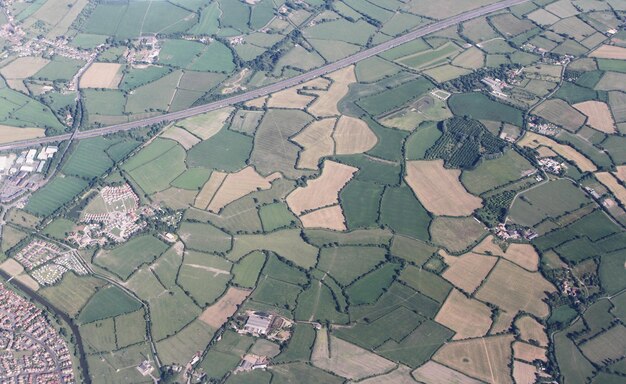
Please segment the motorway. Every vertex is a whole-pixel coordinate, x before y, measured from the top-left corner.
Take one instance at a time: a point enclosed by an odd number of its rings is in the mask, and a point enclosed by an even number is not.
[[[0,145],[0,151],[17,149],[71,139],[85,139],[160,123],[165,123],[190,117],[247,101],[292,87],[374,56],[391,49],[399,45],[472,19],[522,3],[530,0],[504,0],[442,20],[414,30],[403,35],[335,62],[331,63],[297,76],[266,86],[213,102],[179,111],[168,113],[153,117],[126,123],[118,124],[100,128],[61,135],[14,142]]]

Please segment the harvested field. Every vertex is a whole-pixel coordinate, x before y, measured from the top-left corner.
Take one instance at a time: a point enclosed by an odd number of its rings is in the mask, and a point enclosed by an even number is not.
[[[0,143],[7,143],[15,141],[26,140],[45,136],[45,129],[41,128],[20,128],[11,126],[1,125],[0,123]]]
[[[265,106],[269,96],[264,96],[246,102],[246,103],[243,104],[247,107],[256,108],[262,108]]]
[[[311,358],[313,365],[348,379],[357,380],[370,376],[383,373],[389,371],[395,367],[394,363],[362,348],[333,336],[329,337],[327,329],[323,328],[317,331],[317,336]]]
[[[547,353],[546,349],[522,342],[517,341],[513,343],[513,356],[517,359],[525,361],[531,363],[536,360],[547,362]]]
[[[33,291],[38,291],[40,287],[39,283],[35,280],[29,275],[25,274],[22,274],[14,278],[16,279],[16,280],[24,285]]]
[[[467,297],[458,290],[453,289],[435,317],[435,321],[449,328],[456,332],[452,340],[458,340],[467,338],[484,336],[488,331],[492,323],[491,316],[491,309],[484,304],[476,300]]]
[[[377,384],[381,383],[390,384],[415,384],[415,382],[411,376],[411,369],[408,367],[401,364],[398,368],[386,374],[369,378],[359,382],[361,384]]]
[[[504,332],[508,332],[513,322],[513,320],[516,314],[514,313],[509,313],[504,311],[500,311],[491,328],[490,333],[492,335]]]
[[[5,261],[1,264],[0,265],[0,270],[4,271],[4,272],[13,277],[20,275],[24,270],[24,267],[16,261],[14,259],[10,258]]]
[[[591,52],[589,56],[598,58],[611,59],[626,60],[626,48],[618,46],[608,45],[604,44],[592,52]]]
[[[452,342],[445,345],[434,355],[433,360],[471,376],[490,383],[494,383],[503,384],[512,382],[508,365],[511,361],[511,344],[514,338],[512,335],[503,335],[469,340]]]
[[[210,326],[214,329],[219,329],[237,310],[250,293],[250,291],[241,289],[240,288],[230,287],[224,295],[215,303],[205,309],[199,317],[199,319]]]
[[[509,245],[505,252],[497,244],[493,243],[493,236],[488,236],[478,245],[471,251],[483,254],[488,254],[502,257],[530,271],[538,271],[539,256],[533,247],[529,244],[523,244],[513,243]]]
[[[100,88],[113,89],[117,88],[122,78],[121,64],[115,63],[93,63],[81,77],[80,80],[80,88]]]
[[[334,127],[336,122],[335,118],[316,120],[306,127],[294,137],[291,139],[304,148],[299,152],[297,167],[301,169],[310,169],[317,170],[320,158],[334,154],[335,143],[332,137]]]
[[[595,174],[595,175],[598,180],[610,190],[613,194],[622,204],[626,204],[626,188],[620,184],[613,174],[606,172],[599,172]]]
[[[207,209],[211,212],[218,213],[227,205],[255,191],[270,189],[273,181],[281,177],[279,173],[274,173],[266,177],[260,176],[253,167],[249,166],[236,173],[228,174],[225,178],[208,204]]]
[[[541,146],[537,148],[536,148],[539,155],[539,157],[543,158],[544,157],[553,157],[558,156],[558,153],[557,153],[550,148],[549,147]]]
[[[308,111],[314,115],[321,117],[324,116],[332,116],[341,115],[337,107],[338,102],[348,93],[349,85],[356,82],[356,76],[354,70],[354,66],[350,66],[331,73],[326,77],[331,78],[333,82],[328,89],[328,91],[313,91],[310,93],[315,93],[319,95],[318,99],[308,108]]]
[[[224,108],[204,114],[188,118],[184,120],[177,122],[176,125],[181,126],[202,139],[207,140],[219,132],[222,128],[233,110],[231,107]]]
[[[339,192],[348,182],[358,170],[358,168],[327,160],[323,164],[323,169],[321,174],[318,178],[308,181],[306,186],[298,188],[287,196],[286,201],[289,207],[296,215],[300,215],[306,211],[337,204]]]
[[[513,361],[513,377],[516,384],[533,384],[536,382],[536,378],[535,374],[537,370],[534,365],[529,364],[518,361]]]
[[[436,215],[461,216],[466,216],[471,214],[475,210],[482,207],[482,200],[479,198],[468,193],[459,180],[460,170],[445,169],[443,165],[443,160],[437,160],[433,161],[410,161],[406,163],[407,167],[406,181],[426,209]]]
[[[300,219],[305,228],[321,228],[342,231],[346,230],[345,218],[341,206],[337,204],[333,206],[322,208],[311,212],[301,216]]]
[[[585,116],[572,107],[565,101],[558,99],[551,99],[542,103],[533,110],[533,114],[541,117],[569,131],[574,132],[584,124],[586,119]]]
[[[224,180],[229,174],[221,172],[215,171],[211,175],[209,179],[205,184],[200,192],[195,199],[194,206],[201,209],[206,209],[213,198],[215,194],[222,184]]]
[[[463,68],[472,69],[477,69],[483,67],[485,60],[485,55],[479,48],[473,47],[466,50],[455,58],[452,62],[452,64]]]
[[[616,127],[610,109],[606,103],[598,101],[588,101],[576,104],[572,106],[588,117],[587,125],[601,132],[608,133],[612,133],[616,132]]]
[[[481,255],[474,253],[467,253],[461,256],[453,256],[441,251],[440,253],[443,257],[445,262],[449,267],[443,272],[442,276],[457,287],[470,294],[479,287],[481,283],[489,273],[498,260],[496,257]]]
[[[200,139],[184,129],[176,126],[172,126],[164,131],[161,137],[174,140],[181,144],[181,146],[187,150],[194,146],[196,144],[201,141]]]
[[[617,178],[623,182],[626,182],[626,165],[622,165],[624,166],[617,166],[617,171],[614,173]]]
[[[501,259],[497,264],[487,280],[475,295],[477,299],[494,304],[513,315],[521,310],[535,315],[542,318],[549,314],[549,306],[542,301],[546,296],[545,292],[551,292],[555,291],[555,287],[545,279],[540,273],[536,272],[531,273],[506,260]]]
[[[521,339],[528,342],[532,340],[536,341],[541,346],[548,346],[548,338],[543,325],[539,323],[530,316],[526,316],[518,319],[515,323],[515,325],[519,331]]]
[[[298,109],[300,110],[305,109],[308,104],[312,102],[316,98],[313,96],[305,95],[298,93],[302,86],[297,86],[272,94],[267,102],[267,106],[270,108],[279,108]]]
[[[39,57],[20,57],[0,69],[0,74],[6,79],[22,79],[30,77],[36,74],[40,70],[48,64],[50,60]]]
[[[378,141],[378,137],[374,134],[365,121],[352,117],[343,115],[338,119],[333,136],[335,143],[335,153],[339,155],[363,153],[373,148]]]
[[[583,172],[594,172],[597,168],[592,161],[570,146],[558,143],[547,137],[531,132],[526,132],[525,136],[518,142],[518,145],[531,148],[536,148],[542,145],[549,147],[560,155],[576,164]]]
[[[451,383],[464,384],[480,384],[481,382],[470,377],[460,372],[447,367],[431,360],[417,369],[413,371],[413,375],[419,382],[423,382],[425,384],[447,384]]]

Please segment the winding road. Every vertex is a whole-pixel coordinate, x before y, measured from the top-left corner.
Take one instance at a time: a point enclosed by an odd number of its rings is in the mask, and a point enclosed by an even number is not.
[[[126,123],[118,124],[100,128],[61,135],[14,142],[0,145],[0,151],[17,149],[72,139],[85,139],[160,123],[165,123],[186,118],[244,102],[292,87],[374,56],[391,49],[399,45],[472,19],[519,4],[527,2],[530,0],[504,0],[445,19],[411,31],[403,35],[332,63],[291,78],[280,81],[276,83],[213,102],[179,111]]]

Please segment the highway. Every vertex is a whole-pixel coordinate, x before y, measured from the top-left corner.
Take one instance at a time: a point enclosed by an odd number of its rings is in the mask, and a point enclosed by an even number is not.
[[[505,0],[476,9],[418,28],[403,35],[335,62],[285,80],[217,101],[175,112],[168,113],[153,117],[126,123],[118,124],[100,128],[55,136],[13,142],[0,145],[0,151],[17,149],[71,139],[85,139],[133,129],[159,123],[165,123],[190,117],[247,101],[292,87],[379,54],[407,42],[481,16],[529,1],[530,0]]]

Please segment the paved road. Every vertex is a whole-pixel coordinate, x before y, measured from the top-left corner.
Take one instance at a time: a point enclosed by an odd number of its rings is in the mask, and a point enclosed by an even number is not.
[[[73,139],[80,139],[89,138],[165,122],[169,122],[212,111],[217,109],[251,100],[263,96],[300,84],[379,54],[411,40],[439,31],[462,22],[529,1],[530,0],[505,0],[451,17],[414,30],[406,34],[340,60],[305,73],[276,83],[217,101],[179,111],[127,123],[119,124],[91,130],[78,132],[74,135]],[[21,141],[0,145],[0,150],[9,150],[66,140],[72,138],[72,134],[61,135]]]

